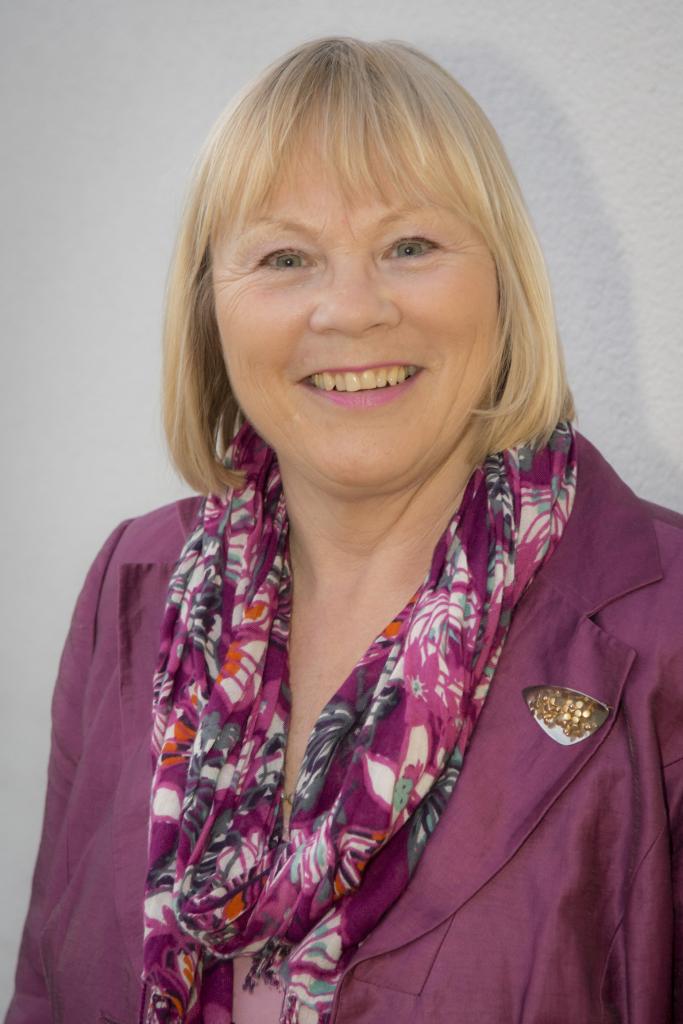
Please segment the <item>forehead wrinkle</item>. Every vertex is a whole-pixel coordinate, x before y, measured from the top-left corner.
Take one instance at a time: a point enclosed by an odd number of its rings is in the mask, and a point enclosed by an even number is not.
[[[284,231],[300,232],[313,237],[320,237],[324,229],[317,226],[303,222],[264,215],[249,222],[242,231],[242,236],[268,228],[273,228]],[[402,218],[409,214],[433,212],[427,204],[420,206],[406,204],[392,209],[373,223],[373,227],[381,229]]]

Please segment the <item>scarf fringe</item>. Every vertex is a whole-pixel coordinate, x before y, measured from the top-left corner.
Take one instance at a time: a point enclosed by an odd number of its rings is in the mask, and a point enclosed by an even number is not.
[[[294,993],[285,998],[279,1024],[329,1024],[331,1017],[331,1010],[318,1012],[311,1007],[302,1003]]]
[[[283,987],[279,974],[279,968],[291,950],[291,944],[282,941],[277,937],[272,937],[252,960],[252,964],[245,979],[244,986],[253,991],[258,981],[262,981],[271,986],[278,988]]]

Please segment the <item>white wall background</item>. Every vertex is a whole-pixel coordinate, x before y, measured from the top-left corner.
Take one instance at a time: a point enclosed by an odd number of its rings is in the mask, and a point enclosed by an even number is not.
[[[42,811],[52,685],[71,610],[86,569],[106,535],[120,520],[189,493],[168,467],[159,420],[160,327],[165,276],[190,165],[214,119],[238,87],[279,54],[302,40],[331,33],[410,40],[444,63],[478,99],[499,131],[521,181],[549,263],[581,427],[636,490],[653,500],[683,510],[682,298],[683,206],[681,201],[683,8],[678,0],[522,0],[514,5],[502,0],[346,0],[342,3],[211,0],[5,0],[0,6],[0,56],[2,393],[1,397],[3,516],[1,531],[4,725],[0,773],[3,831],[0,870],[4,883],[0,935],[0,1009],[10,996],[15,955],[26,906]]]

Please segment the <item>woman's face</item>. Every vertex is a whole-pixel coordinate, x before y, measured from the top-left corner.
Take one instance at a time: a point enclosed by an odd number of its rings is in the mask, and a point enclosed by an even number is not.
[[[480,235],[447,209],[436,206],[405,209],[372,197],[349,207],[325,168],[310,158],[299,166],[296,180],[283,181],[269,205],[236,237],[222,237],[213,246],[213,277],[216,315],[227,372],[238,403],[259,434],[276,450],[286,483],[301,473],[307,481],[337,494],[384,493],[418,485],[450,460],[462,459],[472,409],[478,404],[494,352],[498,287],[493,259]]]

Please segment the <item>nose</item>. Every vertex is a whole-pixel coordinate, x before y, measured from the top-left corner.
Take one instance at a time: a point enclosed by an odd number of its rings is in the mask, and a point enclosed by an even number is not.
[[[389,294],[386,286],[372,266],[360,259],[346,257],[337,261],[334,266],[330,265],[321,284],[309,318],[310,329],[318,333],[338,333],[350,337],[359,337],[372,328],[397,326],[401,318],[400,310],[395,301]]]

